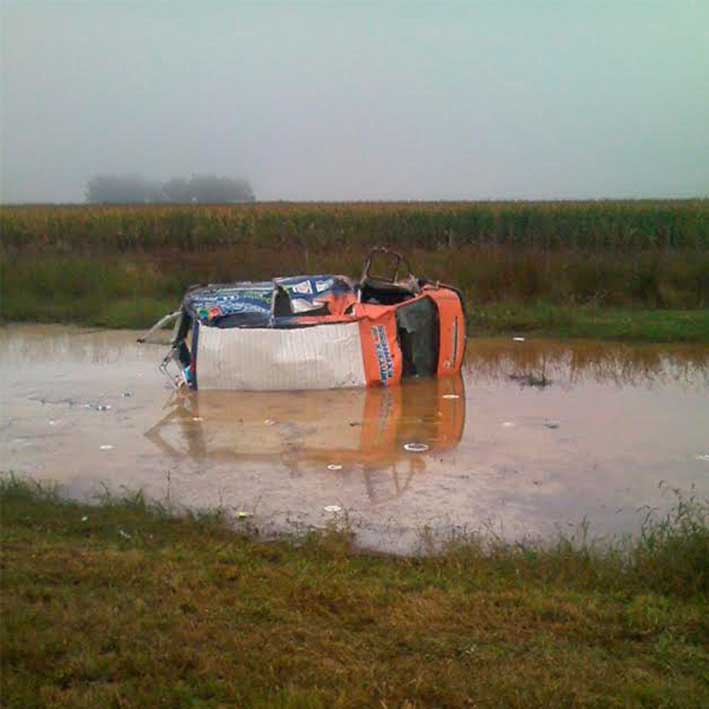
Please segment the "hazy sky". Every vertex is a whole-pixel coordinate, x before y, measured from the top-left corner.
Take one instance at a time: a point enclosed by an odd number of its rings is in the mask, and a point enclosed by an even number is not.
[[[95,173],[137,173],[157,179],[203,173],[249,177],[259,199],[434,199],[647,197],[709,195],[709,0],[644,2],[519,1],[398,3],[290,2],[61,2],[0,0],[2,63],[0,182],[3,201],[81,201],[86,180]]]

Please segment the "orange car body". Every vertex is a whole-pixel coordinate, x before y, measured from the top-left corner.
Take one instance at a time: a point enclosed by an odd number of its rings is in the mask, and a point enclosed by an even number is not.
[[[173,359],[179,366],[178,378],[192,388],[254,390],[323,389],[363,386],[388,386],[397,384],[407,377],[446,376],[460,372],[466,343],[465,315],[462,296],[456,288],[410,275],[388,279],[370,276],[371,255],[359,282],[341,275],[319,275],[276,278],[271,281],[212,285],[190,289],[184,298],[170,352],[163,365]]]

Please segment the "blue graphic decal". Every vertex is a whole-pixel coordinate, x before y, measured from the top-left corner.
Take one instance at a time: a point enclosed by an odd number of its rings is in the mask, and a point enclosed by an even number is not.
[[[372,334],[375,344],[381,380],[383,384],[387,385],[390,380],[394,378],[394,368],[393,359],[386,333],[386,328],[382,325],[372,327]]]

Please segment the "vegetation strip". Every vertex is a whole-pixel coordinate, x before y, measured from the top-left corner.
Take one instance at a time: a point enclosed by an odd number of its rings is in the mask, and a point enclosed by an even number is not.
[[[681,499],[672,517],[648,525],[641,540],[625,549],[572,546],[562,541],[550,549],[495,544],[484,549],[472,539],[435,558],[395,558],[353,554],[346,533],[334,531],[268,545],[228,530],[218,515],[173,517],[137,498],[106,501],[99,507],[61,501],[53,492],[11,479],[0,486],[2,557],[2,656],[3,702],[9,706],[278,706],[283,707],[440,706],[515,707],[580,706],[705,706],[709,700],[707,636],[707,564],[709,544],[705,504]]]
[[[687,249],[696,251],[709,249],[709,199],[678,200],[505,202],[446,202],[260,203],[245,205],[149,205],[115,206],[86,205],[64,206],[0,206],[0,224],[5,245],[22,248],[32,243],[59,249],[161,250],[166,247],[189,251],[228,245],[294,243],[311,249],[355,247],[365,250],[373,240],[398,247],[431,250],[464,246],[505,245],[543,249],[569,248],[599,252],[605,250],[630,253],[654,247],[665,252]]]
[[[359,274],[364,256],[372,245],[387,244],[405,251],[415,272],[459,286],[466,296],[473,334],[525,331],[551,335],[654,341],[709,342],[709,200],[690,201],[554,203],[266,204],[231,206],[152,206],[0,207],[0,317],[6,321],[54,321],[142,328],[175,307],[187,287],[196,283],[267,279],[300,272]]]

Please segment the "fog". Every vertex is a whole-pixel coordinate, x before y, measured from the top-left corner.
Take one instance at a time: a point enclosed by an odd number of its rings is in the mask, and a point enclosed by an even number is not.
[[[92,175],[138,173],[155,180],[209,173],[249,179],[259,200],[510,199],[703,196],[709,195],[709,2],[516,2],[346,3],[128,2],[52,3],[29,0],[2,3],[1,190],[2,201],[83,201],[85,184]]]

